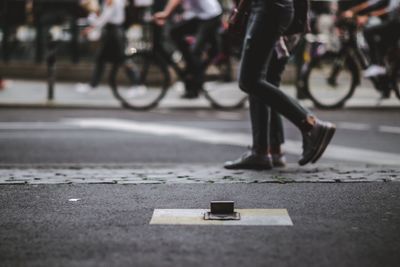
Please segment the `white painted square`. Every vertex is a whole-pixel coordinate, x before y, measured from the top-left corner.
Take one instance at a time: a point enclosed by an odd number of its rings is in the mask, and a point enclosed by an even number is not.
[[[242,219],[238,220],[221,221],[211,220],[204,220],[204,213],[208,211],[207,209],[155,209],[150,223],[154,225],[229,225],[252,226],[293,226],[293,223],[286,209],[235,209],[235,211],[240,213]]]

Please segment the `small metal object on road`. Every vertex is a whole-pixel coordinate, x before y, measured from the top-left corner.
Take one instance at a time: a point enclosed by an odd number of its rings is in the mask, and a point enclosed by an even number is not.
[[[210,211],[204,213],[204,220],[240,220],[240,215],[239,213],[234,211],[234,201],[211,201],[210,206]]]
[[[79,198],[72,198],[67,200],[70,202],[76,202],[80,200]]]

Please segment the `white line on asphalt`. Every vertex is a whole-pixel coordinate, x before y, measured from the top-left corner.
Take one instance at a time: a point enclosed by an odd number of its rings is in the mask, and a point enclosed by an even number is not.
[[[368,124],[357,123],[345,122],[338,122],[337,125],[337,127],[341,129],[352,130],[357,130],[361,131],[370,130],[371,128],[372,127]]]
[[[387,133],[396,134],[400,134],[400,127],[388,126],[380,126],[379,129],[380,132]]]
[[[89,119],[70,119],[62,121],[66,124],[78,126],[82,128],[101,129],[151,134],[161,136],[174,136],[193,141],[203,142],[209,144],[247,146],[250,144],[250,134],[226,132],[220,132],[209,130],[189,127],[166,125],[151,123],[111,119],[87,118]],[[324,158],[327,158],[342,161],[346,161],[386,165],[399,165],[400,161],[400,154],[388,153],[365,149],[346,147],[348,146],[330,145],[324,154]],[[284,148],[287,153],[300,155],[302,143],[297,141],[286,140]]]
[[[225,112],[217,112],[216,115],[217,118],[224,120],[231,120],[235,121],[236,120],[240,120],[241,118],[241,114],[237,113]]]
[[[373,128],[371,125],[362,123],[342,122],[338,122],[337,125],[339,129],[353,130],[358,131],[367,131],[372,129]],[[379,132],[385,133],[396,134],[400,134],[400,127],[393,126],[389,126],[382,125],[378,127]]]

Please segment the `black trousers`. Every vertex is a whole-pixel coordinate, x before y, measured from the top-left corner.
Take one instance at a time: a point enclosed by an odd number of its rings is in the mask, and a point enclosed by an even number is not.
[[[220,16],[206,20],[201,20],[196,18],[180,22],[173,26],[171,30],[171,37],[182,54],[186,64],[186,70],[187,78],[191,80],[196,90],[200,89],[204,82],[204,71],[202,59],[202,54],[205,49],[207,44],[214,43],[217,37],[219,27],[220,27],[221,20]],[[189,35],[195,35],[195,43],[191,45],[187,42],[186,37]]]
[[[292,22],[294,11],[292,0],[276,0],[272,1],[258,0],[254,0],[252,4],[251,14],[247,28],[242,54],[241,65],[239,75],[239,85],[241,89],[249,94],[251,98],[254,98],[268,106],[288,119],[300,129],[302,128],[307,117],[311,112],[304,108],[294,99],[283,93],[278,87],[264,79],[264,70],[271,66],[271,58],[273,54],[276,41],[285,31]]]
[[[97,52],[94,69],[92,75],[90,86],[94,87],[98,86],[102,77],[106,63],[113,63],[113,69],[116,69],[119,65],[123,63],[124,59],[125,45],[125,35],[123,27],[118,25],[107,24],[103,27],[102,32],[100,43],[100,47]]]
[[[254,95],[250,95],[249,99],[250,105],[250,113],[252,132],[253,149],[262,152],[266,152],[270,146],[277,147],[284,143],[284,133],[282,120],[280,114],[267,106]],[[289,57],[279,58],[275,50],[272,55],[268,69],[266,71],[266,80],[275,86],[279,86],[281,81],[281,77]]]
[[[394,45],[399,40],[400,34],[400,20],[397,18],[391,18],[378,25],[364,28],[364,35],[369,47],[370,51],[371,62],[374,64],[383,65],[384,56],[390,46]]]

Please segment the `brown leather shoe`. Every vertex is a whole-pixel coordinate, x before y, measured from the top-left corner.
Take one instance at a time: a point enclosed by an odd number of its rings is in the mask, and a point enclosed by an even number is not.
[[[271,156],[270,155],[260,154],[254,153],[254,151],[249,151],[245,153],[242,156],[237,159],[233,161],[229,161],[225,162],[224,167],[224,168],[229,169],[244,169],[263,170],[267,170],[272,169],[273,165]]]
[[[302,158],[298,161],[299,165],[304,165],[310,162],[315,163],[322,155],[332,138],[335,132],[336,127],[333,123],[321,121],[313,117],[312,125],[308,131],[303,131],[303,151]]]

